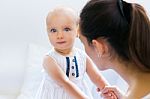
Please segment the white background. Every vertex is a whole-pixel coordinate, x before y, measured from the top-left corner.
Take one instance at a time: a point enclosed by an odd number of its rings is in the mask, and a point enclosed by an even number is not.
[[[27,49],[28,44],[31,43],[35,43],[46,47],[49,46],[48,40],[45,27],[45,18],[49,10],[59,5],[65,5],[73,8],[79,13],[81,9],[85,4],[88,0],[0,0],[0,91],[6,87],[7,86],[8,88],[10,84],[9,80],[16,78],[16,77],[20,79],[20,81],[19,82],[22,82],[22,76],[24,71],[23,68],[25,68]],[[130,0],[130,2],[138,2],[143,5],[146,9],[149,14],[150,12],[150,1],[148,0]],[[15,88],[20,88],[17,84],[21,84],[14,80],[14,81],[10,83],[15,83],[13,84],[15,85],[8,90],[12,90]],[[82,45],[77,45],[80,46]]]

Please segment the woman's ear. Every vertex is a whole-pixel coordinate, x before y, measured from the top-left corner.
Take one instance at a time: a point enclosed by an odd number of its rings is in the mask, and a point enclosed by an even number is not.
[[[92,43],[94,47],[96,52],[101,55],[103,55],[106,51],[107,53],[107,47],[104,41],[102,40],[92,40]]]

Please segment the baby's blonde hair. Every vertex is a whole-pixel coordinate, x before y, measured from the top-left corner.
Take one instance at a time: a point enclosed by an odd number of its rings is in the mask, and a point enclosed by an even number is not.
[[[63,6],[59,6],[55,8],[49,12],[46,18],[46,23],[48,21],[49,17],[50,16],[54,13],[64,13],[68,14],[69,12],[69,15],[73,15],[71,16],[76,20],[77,26],[79,22],[79,18],[77,14],[74,9],[67,7]]]

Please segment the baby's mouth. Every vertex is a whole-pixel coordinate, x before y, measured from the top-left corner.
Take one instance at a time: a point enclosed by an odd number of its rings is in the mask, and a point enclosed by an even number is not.
[[[66,43],[66,41],[65,41],[61,41],[56,43],[61,44]]]

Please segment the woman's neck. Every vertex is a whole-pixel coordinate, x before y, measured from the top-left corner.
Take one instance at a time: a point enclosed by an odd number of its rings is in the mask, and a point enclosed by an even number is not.
[[[127,82],[129,86],[128,90],[126,94],[128,98],[126,99],[133,99],[133,98],[135,99],[137,96],[137,99],[139,98],[139,99],[150,92],[150,78],[149,80],[150,76],[150,73],[145,72],[141,71],[138,67],[137,69],[137,65],[136,67],[135,64],[129,63],[121,64],[123,63],[115,62],[114,66],[115,64],[115,67],[113,69],[118,73],[119,73],[122,78]]]
[[[118,63],[114,66],[117,66],[115,68],[115,72],[116,70],[118,74],[119,73],[122,78],[129,84],[130,87],[133,82],[134,84],[134,82],[136,78],[136,76],[138,72],[138,70],[137,70],[134,68],[133,68],[132,64],[126,63],[128,64],[122,64]]]
[[[60,49],[54,48],[56,52],[57,52],[62,55],[68,55],[72,54],[72,49],[71,48],[69,49]]]

